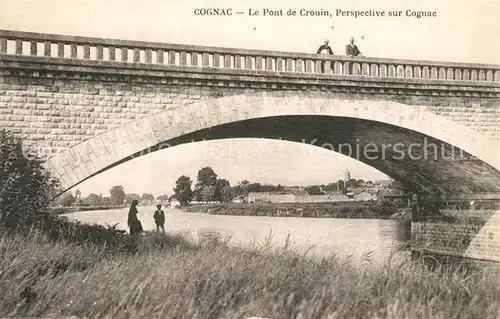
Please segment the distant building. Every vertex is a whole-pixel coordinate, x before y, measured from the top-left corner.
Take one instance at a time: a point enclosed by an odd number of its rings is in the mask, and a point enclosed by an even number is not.
[[[236,203],[243,203],[247,202],[246,196],[244,195],[240,195],[238,196],[237,196],[231,200],[231,202]]]
[[[249,193],[248,198],[248,203],[324,203],[331,202],[348,201],[349,199],[346,195],[342,194],[311,195],[306,192],[299,192],[294,193],[262,192],[253,192]]]
[[[399,192],[401,191],[388,189],[383,188],[385,189],[379,189],[376,195],[378,200],[381,201],[388,201],[393,196],[398,196],[403,195]]]
[[[372,201],[378,200],[377,194],[378,192],[378,190],[374,189],[365,189],[354,192],[353,193],[353,198],[358,201]]]
[[[170,201],[170,205],[171,207],[180,206],[180,202],[179,201],[175,199],[171,199]]]

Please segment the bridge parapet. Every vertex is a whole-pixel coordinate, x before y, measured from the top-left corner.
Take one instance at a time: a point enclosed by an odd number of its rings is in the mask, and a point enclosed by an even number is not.
[[[455,84],[459,82],[478,85],[496,82],[500,82],[500,65],[423,61],[364,57],[330,56],[313,54],[228,48],[135,41],[60,35],[0,30],[0,55],[76,60],[92,63],[110,63],[123,66],[127,64],[139,65],[172,66],[200,68],[228,69],[245,71],[260,71],[293,73],[304,76],[321,73],[323,63],[333,64],[333,68],[325,65],[326,73],[343,76],[359,76],[368,77],[449,81]],[[350,64],[352,64],[352,74],[349,74]]]

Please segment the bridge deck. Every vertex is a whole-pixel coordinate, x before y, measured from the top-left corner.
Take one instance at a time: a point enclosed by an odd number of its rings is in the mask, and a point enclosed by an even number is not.
[[[462,82],[467,83],[472,82],[476,85],[487,84],[497,86],[500,81],[500,66],[484,64],[423,61],[379,58],[336,56],[328,56],[313,54],[200,46],[84,37],[0,30],[0,59],[5,61],[7,56],[16,56],[26,58],[38,57],[79,61],[81,65],[92,62],[106,66],[113,65],[122,67],[155,65],[167,67],[178,66],[183,67],[219,69],[239,71],[272,71],[286,74],[293,73],[297,76],[304,77],[321,74],[323,63],[327,74],[335,76],[365,77],[374,77],[378,79],[425,80],[444,82]],[[348,72],[352,63],[352,75]]]

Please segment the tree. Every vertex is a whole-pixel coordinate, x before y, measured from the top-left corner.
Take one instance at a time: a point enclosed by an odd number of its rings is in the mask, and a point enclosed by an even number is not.
[[[141,197],[141,200],[148,201],[154,201],[155,198],[152,194],[148,193],[143,193]]]
[[[110,200],[111,204],[115,205],[119,205],[123,204],[125,199],[126,195],[124,191],[123,186],[119,185],[115,186],[114,185],[110,191]]]
[[[93,206],[97,206],[101,205],[100,200],[100,196],[94,193],[90,193],[87,197],[85,201],[90,205]]]
[[[348,180],[347,181],[345,185],[345,187],[348,189],[355,188],[359,185],[357,185],[357,180],[352,178]]]
[[[208,202],[212,201],[215,195],[216,189],[216,187],[214,186],[203,186],[201,189],[201,193],[202,199],[203,201]]]
[[[81,200],[81,191],[78,189],[76,189],[75,192],[75,200],[76,202],[80,202]]]
[[[161,195],[160,194],[157,198],[157,200],[162,201],[167,201],[169,200],[169,196],[165,194]]]
[[[259,183],[248,183],[245,188],[247,192],[261,192],[262,190],[262,185]]]
[[[58,182],[50,176],[50,172],[44,167],[43,159],[36,155],[34,151],[24,147],[21,140],[15,137],[10,133],[4,130],[0,130],[0,228],[5,228],[13,230],[20,230],[24,233],[33,226],[36,226],[43,222],[41,217],[49,216],[50,212],[50,204],[53,196],[60,194],[62,190]]]
[[[202,189],[206,186],[216,186],[217,180],[217,176],[215,172],[214,172],[212,168],[207,166],[208,167],[204,167],[198,171],[197,177],[197,181],[195,185],[194,194],[196,201],[201,201],[203,200]]]
[[[196,185],[199,186],[215,186],[217,181],[217,175],[213,170],[212,168],[207,166],[199,170],[198,172]]]
[[[224,186],[221,190],[220,192],[221,198],[220,197],[221,202],[227,203],[231,201],[234,197],[236,197],[234,190],[235,188],[228,186]]]
[[[216,185],[215,188],[214,200],[222,202],[222,189],[225,187],[230,187],[230,183],[228,180],[224,179],[217,179]]]
[[[140,196],[138,194],[132,193],[130,194],[126,194],[125,199],[126,203],[129,204],[134,200],[140,201],[138,200],[140,200]]]
[[[230,187],[230,190],[233,195],[234,195],[233,198],[237,196],[243,195],[247,195],[247,193],[245,189],[240,185],[235,185],[237,186]]]
[[[111,197],[101,197],[100,201],[102,206],[110,206],[112,204],[110,198]]]
[[[242,187],[246,187],[249,183],[249,181],[247,180],[243,180],[238,184],[242,186]]]
[[[76,202],[76,197],[70,192],[62,195],[61,204],[63,206],[68,207],[72,205]]]
[[[308,193],[310,195],[324,195],[324,194],[321,190],[319,186],[308,186],[310,187],[306,187],[305,189]]]
[[[176,180],[176,187],[173,189],[175,198],[179,201],[181,205],[186,205],[192,200],[193,196],[193,192],[191,188],[192,184],[192,180],[187,176],[183,175]]]

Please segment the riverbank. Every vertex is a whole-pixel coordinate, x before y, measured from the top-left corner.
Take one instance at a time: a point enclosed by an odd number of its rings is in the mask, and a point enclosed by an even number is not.
[[[373,219],[389,219],[402,210],[389,204],[381,204],[374,202],[356,202],[313,203],[293,203],[289,204],[275,203],[227,203],[199,205],[192,205],[181,207],[183,211],[191,213],[204,213],[218,215],[251,216],[286,217],[330,218]]]
[[[50,207],[51,211],[55,214],[67,214],[84,211],[96,211],[105,210],[120,209],[125,207],[127,206],[121,205],[117,206],[84,206],[56,207]]]
[[[168,318],[247,318],[253,316],[272,318],[296,318],[300,312],[303,318],[393,318],[496,318],[499,312],[500,281],[498,277],[489,277],[483,273],[468,275],[439,267],[432,272],[418,262],[388,263],[379,267],[364,260],[342,260],[334,256],[320,260],[312,260],[285,247],[245,249],[230,247],[218,238],[207,238],[196,242],[186,236],[150,234],[142,240],[136,253],[110,253],[95,245],[76,245],[64,241],[52,242],[37,232],[24,239],[18,236],[0,237],[0,287],[4,287],[0,300],[0,317],[108,317],[131,318],[159,317]],[[20,291],[27,286],[31,286],[38,296],[27,306],[17,307]]]

